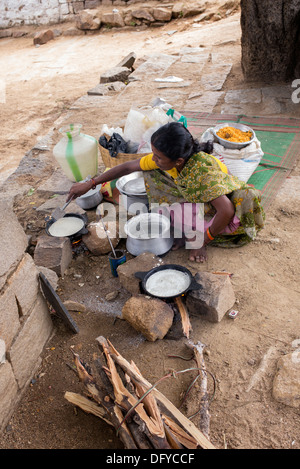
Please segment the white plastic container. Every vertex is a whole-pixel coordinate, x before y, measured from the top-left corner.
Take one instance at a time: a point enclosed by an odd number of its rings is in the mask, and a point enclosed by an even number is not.
[[[63,137],[55,146],[53,150],[53,154],[58,163],[69,180],[73,182],[78,182],[83,180],[88,177],[92,177],[96,175],[98,170],[98,142],[94,137],[81,133],[82,124],[69,124],[59,129],[59,130]]]

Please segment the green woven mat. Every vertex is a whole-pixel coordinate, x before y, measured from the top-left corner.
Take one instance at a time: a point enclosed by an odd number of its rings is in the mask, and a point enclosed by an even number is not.
[[[296,164],[300,154],[300,119],[290,118],[253,117],[219,114],[212,114],[193,112],[187,112],[184,114],[187,119],[188,128],[196,138],[200,138],[204,131],[211,127],[223,122],[230,122],[241,123],[249,126],[254,130],[263,150],[264,154],[260,164],[247,182],[261,191],[263,204],[264,208],[267,209],[274,199],[279,189]]]

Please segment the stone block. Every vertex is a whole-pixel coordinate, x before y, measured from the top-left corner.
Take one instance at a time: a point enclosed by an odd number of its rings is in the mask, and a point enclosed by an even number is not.
[[[76,22],[76,27],[81,30],[97,30],[100,28],[101,24],[101,20],[98,14],[97,10],[83,10],[78,13],[78,14]]]
[[[112,27],[123,27],[125,24],[123,18],[121,14],[116,12],[108,12],[102,14],[102,23],[103,23]]]
[[[18,396],[18,387],[10,363],[6,362],[6,363],[0,365],[0,431],[2,431],[7,423],[14,409]]]
[[[140,280],[134,276],[136,272],[144,271],[147,272],[153,268],[164,264],[164,261],[160,258],[151,253],[146,252],[134,258],[119,266],[117,270],[120,283],[125,289],[133,295],[137,295],[141,293],[140,286]]]
[[[167,8],[157,7],[156,6],[153,10],[153,16],[156,21],[158,21],[169,22],[172,18],[172,10]]]
[[[24,316],[28,313],[36,299],[39,290],[38,275],[38,271],[34,263],[32,257],[26,253],[24,257],[13,274],[9,279],[7,283],[9,288],[14,294],[17,300],[19,307],[19,314]]]
[[[58,285],[58,275],[52,270],[42,266],[38,266],[37,268],[39,272],[43,274],[46,278],[54,290],[54,291],[57,289]]]
[[[232,66],[231,64],[218,64],[220,65],[215,65],[209,70],[206,69],[205,73],[201,76],[201,84],[206,91],[218,91],[222,89],[225,82],[227,78],[230,73]]]
[[[262,93],[260,88],[255,88],[253,89],[249,89],[231,90],[226,93],[225,98],[225,103],[232,104],[247,104],[251,103],[253,104],[257,103],[261,103],[262,99]]]
[[[300,365],[299,354],[297,351],[287,355],[279,359],[277,366],[277,372],[273,382],[273,397],[278,401],[288,406],[295,408],[300,408]]]
[[[117,67],[126,67],[130,69],[132,68],[135,61],[137,57],[135,53],[133,52],[132,52],[127,55],[127,56],[123,58],[119,64],[118,63]]]
[[[7,288],[4,293],[0,297],[0,335],[1,339],[5,341],[7,348],[9,348],[12,342],[20,327],[19,313],[15,295],[14,292]]]
[[[198,272],[195,276],[195,280],[202,285],[202,289],[189,292],[186,301],[186,306],[190,314],[198,315],[211,322],[216,323],[220,322],[227,311],[232,308],[236,300],[233,288],[229,276],[215,274],[204,272]]]
[[[106,83],[118,81],[125,82],[127,81],[130,74],[131,74],[131,70],[126,67],[115,67],[110,69],[103,73],[100,77],[100,83]]]
[[[211,113],[224,93],[225,92],[219,91],[206,91],[203,95],[195,99],[192,95],[185,104],[183,111],[198,111]]]
[[[150,9],[143,8],[141,8],[137,10],[133,10],[131,13],[133,17],[138,19],[143,20],[150,23],[155,21],[154,17],[152,15],[149,10]]]
[[[68,267],[72,259],[72,249],[70,239],[66,237],[60,238],[45,235],[40,237],[39,238],[35,249],[34,256],[34,261],[37,266],[41,266],[46,267],[54,271],[58,276],[62,276]]]
[[[37,33],[34,38],[33,41],[35,45],[41,45],[46,43],[49,41],[54,39],[54,35],[53,31],[49,29],[49,30],[42,31]]]
[[[24,386],[32,376],[36,370],[38,361],[45,345],[51,334],[53,329],[53,325],[48,308],[47,304],[42,295],[40,293],[32,310],[28,316],[8,353],[10,362],[11,362],[15,377],[20,388]]]
[[[0,202],[0,235],[1,243],[0,268],[0,289],[2,288],[6,280],[7,274],[18,262],[22,257],[28,245],[28,239],[16,216],[13,211],[9,207],[8,203]]]
[[[163,339],[173,324],[174,313],[170,305],[161,300],[144,296],[145,295],[138,295],[130,298],[123,307],[122,312],[122,318],[128,321],[134,329],[142,333],[143,336],[149,341],[153,342],[159,339]]]

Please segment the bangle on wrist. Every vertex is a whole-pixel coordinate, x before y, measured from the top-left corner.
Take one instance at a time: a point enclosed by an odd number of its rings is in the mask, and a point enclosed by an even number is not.
[[[90,181],[92,182],[92,186],[91,189],[96,189],[97,184],[96,183],[94,178],[91,178]]]
[[[211,241],[215,239],[214,238],[211,234],[209,228],[207,228],[206,232],[208,237]]]

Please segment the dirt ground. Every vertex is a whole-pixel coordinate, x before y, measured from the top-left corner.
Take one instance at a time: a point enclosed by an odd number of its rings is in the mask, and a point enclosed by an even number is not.
[[[223,270],[230,273],[237,301],[235,307],[240,312],[234,321],[226,315],[220,323],[214,324],[192,315],[192,340],[206,344],[205,366],[216,378],[217,388],[213,397],[213,382],[209,379],[209,391],[213,398],[210,404],[211,423],[210,428],[211,442],[219,449],[300,449],[299,410],[278,403],[271,394],[278,358],[295,350],[292,343],[299,338],[299,307],[300,301],[298,247],[300,193],[299,188],[300,171],[298,166],[287,180],[267,214],[266,226],[258,239],[249,246],[232,250],[208,247],[208,261],[200,265],[189,262],[187,251],[168,252],[166,259],[186,266],[193,272]],[[71,313],[79,328],[79,334],[74,334],[55,316],[55,333],[45,348],[40,367],[18,407],[0,438],[0,449],[121,449],[122,445],[112,428],[96,417],[86,414],[65,401],[65,391],[84,392],[72,367],[72,350],[88,363],[100,352],[95,340],[100,335],[108,338],[127,360],[133,359],[147,380],[154,383],[171,370],[188,369],[192,363],[168,355],[188,356],[188,351],[177,323],[166,338],[154,343],[147,341],[121,318],[122,305],[131,296],[109,272],[107,256],[93,256],[86,251],[75,256],[70,267],[59,283],[58,293],[63,301],[70,299],[85,304],[87,311]],[[170,37],[157,28],[138,32],[106,32],[101,37],[101,47],[97,47],[97,36],[61,37],[39,48],[32,47],[32,38],[2,39],[0,43],[0,64],[6,80],[6,103],[1,105],[2,122],[1,137],[0,177],[4,180],[18,165],[25,152],[31,149],[39,137],[46,134],[60,116],[67,112],[70,105],[99,82],[99,75],[134,49],[138,57],[152,51],[171,53],[190,43],[189,33],[192,29],[192,20],[184,20],[168,27],[179,31]],[[212,45],[223,42],[222,52],[235,59],[233,71],[224,88],[231,89],[243,86],[240,65],[240,33],[237,14],[230,19],[218,22],[212,31],[199,36],[199,44]],[[194,376],[186,374],[160,383],[159,388],[177,407]],[[27,200],[18,200],[18,215],[29,235],[28,220],[33,222],[37,231],[41,229],[43,221],[37,218]],[[192,394],[182,411],[189,416],[198,410],[196,395]],[[270,357],[263,373],[257,373],[266,353]],[[87,134],[93,125],[93,116],[86,115]],[[104,298],[111,292],[118,292],[115,300],[109,301]],[[53,59],[43,63],[43,52]],[[35,195],[29,200],[37,205],[39,196]],[[228,29],[229,20],[235,27]],[[120,246],[126,246],[123,239]]]

